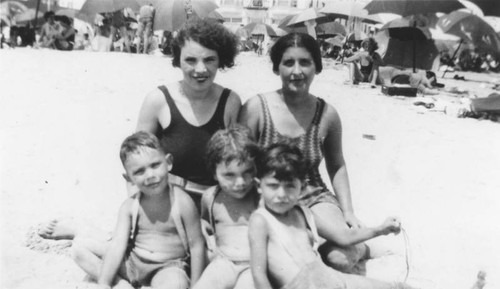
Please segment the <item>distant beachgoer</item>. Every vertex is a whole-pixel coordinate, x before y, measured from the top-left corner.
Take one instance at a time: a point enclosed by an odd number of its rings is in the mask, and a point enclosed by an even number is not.
[[[59,22],[62,28],[59,34],[55,36],[54,45],[56,49],[61,50],[69,51],[74,49],[73,48],[75,43],[75,39],[76,31],[73,27],[72,24],[71,19],[65,16],[59,16]]]
[[[40,47],[49,48],[55,48],[54,43],[56,35],[60,34],[61,30],[61,26],[57,23],[54,21],[55,13],[51,11],[49,11],[44,14],[45,23],[42,25],[40,35]]]
[[[149,38],[152,36],[154,18],[155,14],[155,9],[151,2],[147,4],[140,7],[139,15],[138,28],[136,34],[136,36],[139,41],[136,41],[137,47],[137,53],[141,53],[147,54],[148,52]],[[141,43],[143,44],[143,48],[141,50]]]
[[[126,22],[123,10],[119,10],[110,14],[110,29],[111,45],[112,45],[115,39],[116,34],[119,33],[118,34],[123,41],[124,47],[126,52],[131,52],[130,47],[130,41],[127,30],[127,22]]]
[[[382,84],[379,78],[379,67],[385,65],[385,64],[380,55],[375,51],[378,49],[378,45],[376,41],[372,38],[367,38],[361,43],[362,50],[357,52],[353,55],[343,60],[349,64],[349,72],[350,82],[353,84],[357,84],[360,82],[369,82],[373,88],[378,84]]]
[[[274,73],[281,77],[282,85],[281,89],[252,97],[244,105],[238,121],[251,129],[253,136],[263,148],[279,141],[289,141],[299,146],[306,159],[307,165],[307,182],[300,196],[300,204],[311,208],[318,224],[319,234],[327,240],[321,250],[323,258],[331,266],[343,272],[351,272],[358,262],[373,256],[366,244],[362,242],[380,235],[381,233],[364,227],[354,213],[348,175],[342,148],[342,128],[340,118],[336,110],[322,99],[310,94],[309,90],[316,74],[320,73],[323,69],[319,45],[313,37],[302,33],[291,33],[280,38],[271,49],[271,57]],[[324,160],[335,195],[330,191],[320,175],[320,165]]]
[[[126,199],[120,209],[115,231],[110,241],[106,243],[100,243],[93,240],[83,240],[75,239],[73,246],[74,259],[81,268],[101,285],[109,288],[122,278],[135,287],[148,286],[155,288],[189,288],[189,282],[196,283],[204,268],[204,243],[200,223],[199,215],[191,198],[180,188],[169,183],[169,171],[172,167],[172,156],[164,151],[159,141],[152,133],[138,132],[125,139],[121,146],[120,157],[125,170],[124,176],[141,190],[135,195]]]
[[[410,287],[402,283],[388,283],[356,275],[345,274],[326,266],[322,261],[318,251],[319,239],[315,216],[308,207],[298,205],[302,189],[307,184],[306,177],[308,168],[301,152],[297,147],[289,144],[277,143],[267,147],[257,160],[258,191],[264,204],[250,217],[249,236],[251,252],[251,268],[256,288],[263,289],[279,288],[292,289],[336,289],[340,288],[349,289],[401,289]],[[398,233],[401,229],[400,221],[396,218],[388,218],[384,225],[386,233]]]

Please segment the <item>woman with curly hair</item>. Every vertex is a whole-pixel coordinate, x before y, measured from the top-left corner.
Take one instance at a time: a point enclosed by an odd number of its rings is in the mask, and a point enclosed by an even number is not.
[[[364,40],[361,45],[363,49],[352,56],[343,60],[349,63],[350,80],[352,84],[357,84],[360,82],[369,82],[372,88],[375,88],[377,84],[381,83],[379,75],[379,67],[385,65],[385,64],[380,55],[376,51],[378,48],[378,43],[371,37]]]
[[[203,192],[210,186],[216,185],[212,174],[207,170],[204,161],[205,147],[212,134],[235,123],[241,106],[241,101],[238,95],[214,82],[218,69],[231,68],[234,64],[234,59],[237,53],[237,40],[236,36],[219,23],[211,19],[193,19],[181,28],[173,42],[173,66],[181,69],[183,73],[182,80],[159,86],[147,95],[140,110],[137,127],[137,131],[143,130],[156,134],[161,141],[162,147],[174,157],[172,175],[173,182],[182,186],[193,198],[198,207]]]

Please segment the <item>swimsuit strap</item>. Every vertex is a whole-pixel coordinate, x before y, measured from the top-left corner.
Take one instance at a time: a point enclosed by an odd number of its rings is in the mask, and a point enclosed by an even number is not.
[[[157,88],[160,89],[164,95],[167,103],[170,110],[171,115],[171,119],[174,119],[179,118],[184,119],[181,114],[177,107],[166,86],[164,85],[162,85]]]
[[[226,105],[228,99],[231,92],[231,90],[227,88],[224,88],[221,94],[215,111],[212,118],[207,124],[212,122],[213,121],[220,122],[224,123],[224,112]]]
[[[271,117],[270,111],[266,100],[263,94],[258,94],[259,100],[260,100],[263,114],[263,123],[264,121],[263,130],[259,138],[259,145],[263,145],[266,146],[275,141],[277,137],[276,131],[274,129],[273,123]],[[262,143],[262,141],[270,141],[270,143]]]
[[[138,192],[132,196],[133,200],[131,210],[131,216],[132,220],[131,221],[131,225],[130,240],[132,241],[134,240],[137,233],[138,211],[139,213],[140,200],[141,192]]]
[[[178,193],[177,192],[177,191],[182,189],[181,188],[177,186],[169,185],[170,187],[170,191],[171,211],[171,215],[172,217],[178,233],[179,237],[180,238],[184,248],[188,255],[189,255],[189,245],[186,231],[184,225],[182,221],[179,204],[176,197]]]
[[[307,207],[303,206],[299,206],[305,217],[306,223],[313,235],[313,248],[316,252],[317,251],[319,246],[319,237],[316,224],[315,225],[314,217],[311,210]]]
[[[231,90],[227,88],[224,88],[221,94],[216,108],[214,113],[209,121],[205,124],[199,127],[211,126],[209,125],[217,125],[217,123],[224,123],[224,111],[226,104],[231,92]],[[167,103],[169,107],[171,114],[171,119],[181,119],[190,126],[194,125],[189,124],[182,115],[175,103],[166,86],[162,85],[157,88],[161,90],[165,97]]]
[[[216,197],[220,191],[220,187],[218,186],[213,186],[211,187],[210,187],[203,193],[202,198],[202,204],[207,204],[206,211],[207,209],[209,223],[212,227],[214,234],[215,232],[215,222],[213,214],[213,209]],[[202,205],[202,210],[205,209]],[[203,211],[202,214],[203,216]]]
[[[325,106],[325,102],[323,99],[319,98],[317,98],[317,101],[318,103],[312,123],[315,125],[319,125],[320,121],[321,121],[321,117]]]
[[[301,260],[300,256],[301,256],[300,252],[295,252],[297,251],[297,247],[286,231],[283,224],[278,221],[273,215],[264,208],[259,208],[254,212],[259,214],[264,217],[269,224],[270,228],[276,235],[276,240],[283,248],[289,255],[294,261],[297,264],[303,264],[305,260]]]

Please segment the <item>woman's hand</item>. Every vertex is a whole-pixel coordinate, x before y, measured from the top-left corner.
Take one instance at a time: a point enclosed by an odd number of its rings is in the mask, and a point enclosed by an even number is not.
[[[344,218],[349,227],[356,229],[364,227],[364,226],[360,220],[355,216],[353,212],[348,212],[344,213]]]

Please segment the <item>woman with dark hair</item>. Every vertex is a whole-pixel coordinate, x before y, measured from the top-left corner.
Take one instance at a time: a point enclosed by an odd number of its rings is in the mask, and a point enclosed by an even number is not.
[[[225,128],[236,122],[241,105],[241,101],[238,95],[230,90],[221,86],[214,82],[218,69],[231,68],[234,64],[234,59],[237,53],[237,37],[214,19],[194,19],[180,29],[172,44],[173,59],[172,63],[174,67],[179,67],[183,73],[183,79],[175,82],[160,86],[147,95],[140,111],[137,127],[137,131],[143,130],[155,133],[160,140],[165,150],[173,155],[174,159],[171,179],[176,183],[183,186],[191,195],[198,206],[202,193],[210,186],[215,185],[213,174],[206,169],[203,158],[206,144],[210,138],[217,130]]]
[[[376,51],[378,48],[378,43],[371,37],[364,40],[361,44],[362,50],[349,57],[343,60],[349,64],[350,80],[353,84],[357,84],[360,82],[369,82],[374,89],[377,85],[381,83],[379,76],[379,67],[385,65],[385,64],[380,55]]]
[[[327,264],[343,272],[350,272],[358,261],[369,256],[368,247],[362,242],[377,236],[389,233],[375,228],[365,228],[354,214],[348,176],[342,148],[342,126],[337,110],[322,99],[310,94],[309,89],[316,75],[322,71],[322,66],[320,49],[315,39],[304,33],[291,33],[280,38],[271,49],[271,57],[274,73],[281,77],[282,87],[276,91],[260,94],[248,100],[244,105],[239,117],[239,122],[249,127],[259,145],[265,147],[280,141],[287,141],[298,146],[305,157],[307,168],[307,183],[300,195],[300,204],[311,208],[316,220],[319,235],[328,241],[320,248],[320,252]],[[330,192],[319,173],[319,166],[324,159],[328,174],[335,194]]]

